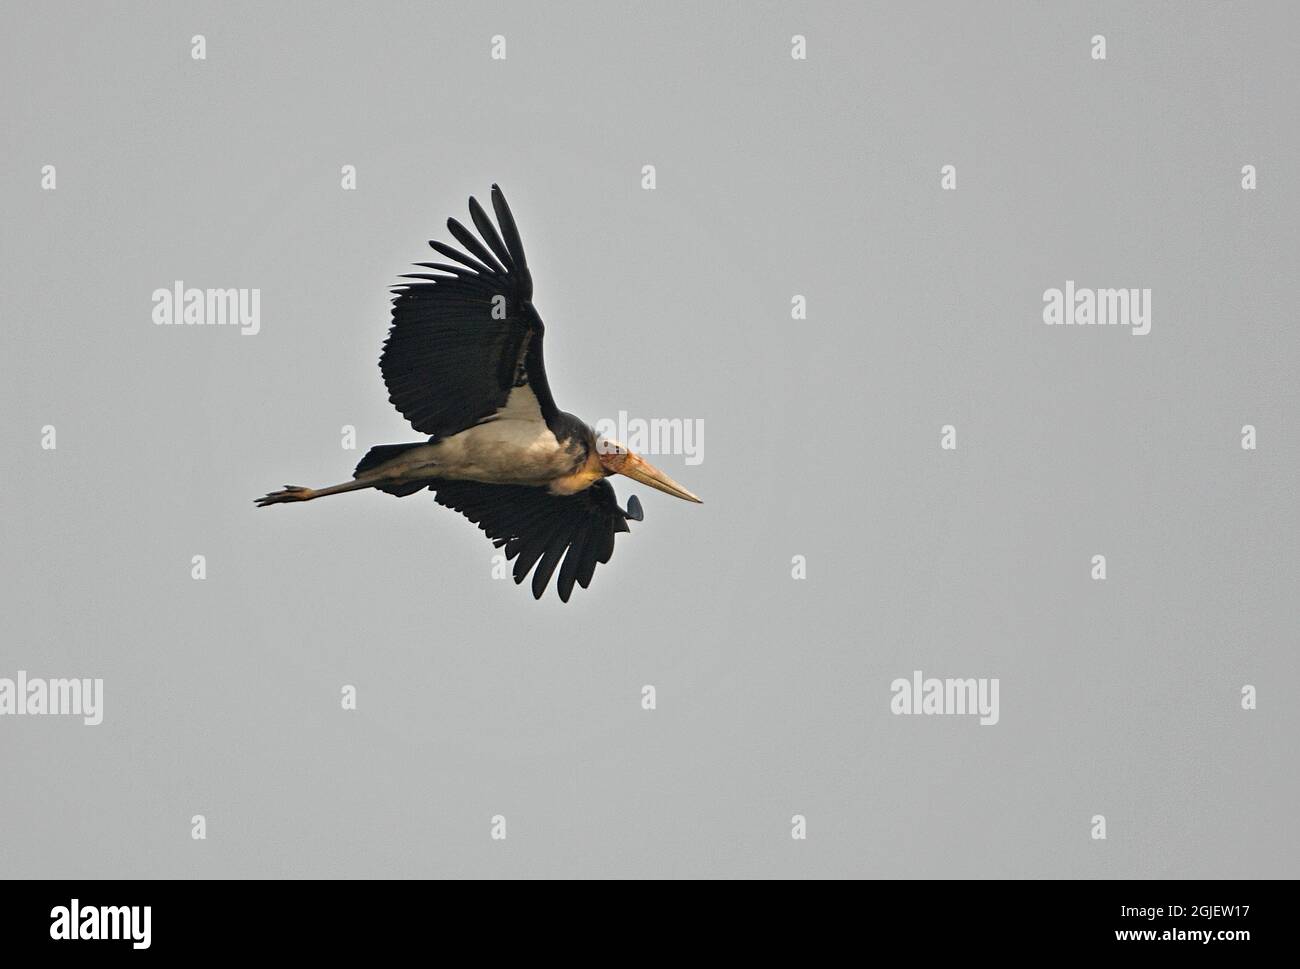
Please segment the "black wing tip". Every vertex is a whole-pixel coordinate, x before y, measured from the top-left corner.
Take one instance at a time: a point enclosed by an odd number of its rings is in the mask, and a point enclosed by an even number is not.
[[[628,501],[627,506],[626,517],[639,522],[644,520],[644,510],[639,500],[636,495],[630,495]]]

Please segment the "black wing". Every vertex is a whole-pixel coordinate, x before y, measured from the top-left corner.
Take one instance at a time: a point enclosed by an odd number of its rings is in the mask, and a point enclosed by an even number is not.
[[[539,419],[551,423],[558,412],[545,376],[542,353],[543,323],[531,303],[532,283],[515,221],[498,186],[492,186],[492,203],[501,229],[500,235],[476,199],[469,199],[470,214],[483,242],[455,219],[448,219],[448,228],[466,252],[433,240],[429,245],[452,262],[417,264],[435,272],[406,275],[416,281],[394,287],[391,328],[379,362],[391,401],[417,431],[442,439],[490,417],[503,407],[513,388],[527,386],[535,397]]]
[[[616,533],[630,531],[626,521],[630,516],[618,506],[613,487],[603,479],[584,490],[568,497],[551,494],[545,487],[482,483],[467,481],[445,481],[432,485],[437,502],[459,512],[479,526],[498,548],[504,547],[507,560],[516,559],[512,574],[519,585],[533,568],[532,589],[535,598],[541,597],[563,555],[556,589],[562,601],[568,602],[575,581],[586,589],[598,564],[608,562],[613,552]]]

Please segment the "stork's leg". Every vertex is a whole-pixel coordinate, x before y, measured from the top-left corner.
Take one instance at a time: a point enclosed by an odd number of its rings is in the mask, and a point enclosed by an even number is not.
[[[256,500],[256,504],[260,507],[279,503],[307,501],[324,496],[374,487],[382,482],[381,478],[371,477],[363,480],[355,480],[320,489],[314,489],[291,485],[286,485],[284,490],[270,493]]]

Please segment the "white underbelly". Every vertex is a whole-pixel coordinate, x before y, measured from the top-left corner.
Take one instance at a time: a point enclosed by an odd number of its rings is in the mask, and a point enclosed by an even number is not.
[[[440,477],[445,479],[540,485],[573,472],[577,457],[564,449],[543,421],[496,420],[476,426],[432,444],[412,448],[376,470],[384,476],[411,479]]]

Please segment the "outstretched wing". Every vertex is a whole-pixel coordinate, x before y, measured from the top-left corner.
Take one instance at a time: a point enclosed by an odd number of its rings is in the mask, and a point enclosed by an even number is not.
[[[476,199],[469,198],[470,214],[483,242],[454,218],[447,221],[448,229],[465,251],[434,240],[429,244],[450,262],[418,263],[433,272],[404,275],[415,281],[394,287],[391,328],[379,363],[392,402],[417,431],[442,439],[497,415],[517,387],[531,390],[512,401],[512,417],[532,417],[550,424],[558,413],[546,377],[542,356],[543,324],[531,302],[532,282],[515,221],[498,186],[492,186],[492,202],[500,229],[500,234]]]
[[[534,597],[540,599],[561,560],[557,591],[562,601],[568,601],[575,582],[586,589],[598,564],[608,562],[613,552],[616,532],[628,532],[627,518],[639,519],[639,506],[634,506],[630,515],[618,506],[613,487],[603,479],[585,490],[566,496],[553,495],[544,487],[481,483],[469,481],[445,481],[432,485],[437,502],[459,512],[479,526],[498,548],[504,547],[507,560],[515,559],[513,574],[518,585],[536,565],[531,584]]]

